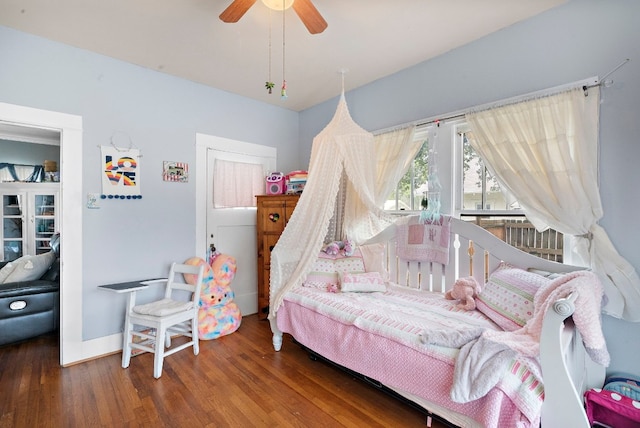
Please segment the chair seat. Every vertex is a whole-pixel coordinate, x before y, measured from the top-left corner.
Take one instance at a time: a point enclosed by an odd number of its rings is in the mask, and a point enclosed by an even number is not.
[[[193,301],[178,301],[168,298],[164,298],[164,299],[146,304],[136,306],[132,308],[133,312],[143,315],[159,316],[159,317],[181,312],[186,311],[193,308]]]

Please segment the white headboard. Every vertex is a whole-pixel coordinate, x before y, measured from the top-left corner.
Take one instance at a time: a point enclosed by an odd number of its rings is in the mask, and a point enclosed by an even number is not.
[[[408,287],[440,292],[445,292],[459,277],[474,276],[480,284],[485,283],[492,271],[503,261],[524,269],[532,268],[550,272],[567,272],[577,270],[582,268],[551,261],[526,253],[506,243],[484,229],[472,222],[451,218],[450,229],[449,263],[445,266],[435,262],[409,262],[399,259],[396,254],[396,225],[391,226],[367,242],[372,243],[382,242],[386,244],[386,261],[391,281]]]

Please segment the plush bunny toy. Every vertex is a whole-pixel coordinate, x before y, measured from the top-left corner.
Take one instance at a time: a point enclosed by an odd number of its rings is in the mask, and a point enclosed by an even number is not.
[[[240,327],[242,317],[240,309],[234,301],[235,294],[230,286],[236,271],[236,259],[224,254],[218,254],[212,261],[210,265],[202,259],[196,257],[189,259],[184,263],[196,265],[205,264],[205,271],[200,298],[198,334],[200,340],[209,340],[233,333]],[[184,277],[189,284],[195,282],[195,278]]]
[[[456,306],[459,308],[466,310],[474,310],[476,307],[475,299],[480,291],[480,286],[477,281],[472,276],[457,279],[452,289],[446,292],[445,298],[449,300],[458,300],[459,302]]]

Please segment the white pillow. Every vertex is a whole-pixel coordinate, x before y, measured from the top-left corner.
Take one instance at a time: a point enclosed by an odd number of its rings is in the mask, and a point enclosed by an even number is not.
[[[15,262],[10,262],[6,264],[0,270],[0,284],[5,282],[5,279],[12,273],[15,268]]]
[[[13,262],[14,268],[12,272],[5,278],[4,283],[9,283],[35,280],[41,278],[50,267],[56,259],[56,254],[51,251],[46,253],[34,256],[23,256]]]
[[[365,266],[365,272],[379,272],[383,279],[385,281],[389,280],[389,272],[387,271],[385,259],[385,246],[381,243],[374,244],[362,245],[359,248],[361,252]]]

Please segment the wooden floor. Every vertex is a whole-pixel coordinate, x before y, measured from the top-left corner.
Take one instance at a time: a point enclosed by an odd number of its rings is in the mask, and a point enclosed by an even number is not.
[[[0,347],[0,427],[318,427],[426,427],[425,417],[422,413],[326,363],[309,359],[308,355],[287,336],[281,352],[273,352],[268,321],[260,321],[255,314],[243,318],[241,328],[231,335],[209,341],[201,341],[200,353],[196,358],[190,348],[165,358],[162,378],[153,379],[153,354],[144,354],[133,358],[128,369],[121,369],[121,354],[115,354],[65,368],[59,366],[59,351],[56,335],[44,336],[22,343]],[[432,426],[438,428],[444,427],[435,421]]]

